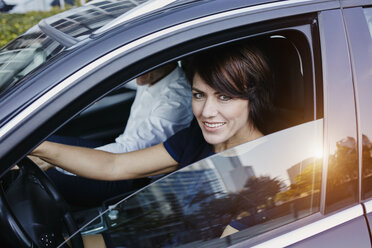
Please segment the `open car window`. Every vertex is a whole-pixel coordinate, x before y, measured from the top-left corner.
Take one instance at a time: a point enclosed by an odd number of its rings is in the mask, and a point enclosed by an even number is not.
[[[148,247],[155,243],[160,247],[178,246],[193,247],[211,246],[216,247],[224,247],[259,235],[318,212],[320,208],[320,189],[322,169],[323,134],[323,118],[316,118],[315,108],[323,106],[314,99],[315,86],[313,80],[313,70],[309,45],[303,35],[296,31],[282,31],[259,37],[272,66],[275,82],[274,110],[270,121],[265,125],[269,135],[236,147],[188,166],[159,180],[133,195],[121,195],[105,201],[102,207],[102,213],[87,226],[82,228],[82,233],[87,234],[108,232],[115,247],[130,247],[135,246]]]
[[[115,90],[108,95],[96,102],[91,106],[83,111],[66,125],[56,132],[56,135],[71,137],[77,137],[89,140],[103,140],[107,143],[114,142],[115,138],[122,134],[129,118],[132,104],[136,95],[137,85],[134,79]]]

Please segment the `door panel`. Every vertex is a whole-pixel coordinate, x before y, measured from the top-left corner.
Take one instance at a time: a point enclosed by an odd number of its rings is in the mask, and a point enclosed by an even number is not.
[[[295,248],[326,248],[330,247],[345,248],[355,247],[362,248],[367,248],[371,247],[371,243],[369,238],[369,234],[366,222],[364,216],[360,216],[341,224],[337,226],[327,230],[317,235],[315,235],[309,238],[288,247]],[[346,216],[342,212],[338,218],[341,220]],[[329,224],[333,221],[329,219],[324,220]],[[359,212],[362,213],[362,208],[359,204]],[[346,237],[348,238],[341,238]]]
[[[281,235],[269,240],[250,247],[255,248],[288,247],[303,248],[311,248],[315,247],[319,248],[338,247],[344,248],[351,247],[370,247],[367,229],[363,214],[363,209],[361,205],[356,205],[356,206],[338,212],[325,217],[309,220],[303,219],[309,224],[293,228],[292,231],[282,231]],[[238,245],[233,248],[242,248],[247,246]],[[348,237],[347,239],[343,239],[342,237]],[[312,216],[316,218],[320,216]],[[354,232],[358,229],[358,233]],[[350,235],[351,232],[354,235]]]

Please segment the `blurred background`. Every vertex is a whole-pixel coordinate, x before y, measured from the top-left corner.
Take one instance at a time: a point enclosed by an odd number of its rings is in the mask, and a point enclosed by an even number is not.
[[[32,11],[50,11],[52,7],[57,7],[57,6],[63,9],[64,8],[68,5],[72,6],[77,4],[81,5],[85,3],[85,0],[76,0],[78,1],[70,0],[0,0],[0,11],[3,13],[24,13]]]
[[[33,26],[39,22],[40,20],[63,11],[67,9],[71,8],[85,4],[89,0],[0,0],[0,48],[2,47]]]

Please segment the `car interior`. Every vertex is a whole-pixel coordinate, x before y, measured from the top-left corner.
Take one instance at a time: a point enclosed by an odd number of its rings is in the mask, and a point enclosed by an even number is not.
[[[125,86],[115,90],[111,93],[82,112],[76,117],[56,132],[56,135],[72,137],[77,137],[85,139],[102,140],[108,143],[114,142],[114,139],[123,132],[130,114],[130,109],[135,97],[136,90]]]
[[[265,50],[267,52],[273,71],[275,85],[274,96],[274,110],[270,113],[272,122],[268,122],[267,125],[268,133],[271,133],[304,123],[313,119],[314,118],[313,101],[313,97],[311,94],[313,91],[312,79],[306,72],[306,66],[304,56],[304,51],[300,51],[290,39],[283,36],[272,35],[269,39],[265,41]]]
[[[313,92],[312,75],[305,70],[311,71],[306,63],[305,56],[309,56],[309,52],[296,46],[291,38],[294,34],[288,35],[281,33],[268,36],[261,39],[261,43],[266,54],[271,64],[275,85],[275,93],[273,102],[274,106],[266,128],[267,134],[271,133],[312,120],[314,116]],[[124,131],[127,119],[129,118],[131,105],[134,101],[135,93],[134,87],[126,87],[125,85],[113,91],[105,97],[92,105],[56,132],[57,135],[78,137],[86,139],[98,139],[113,143],[115,138]]]

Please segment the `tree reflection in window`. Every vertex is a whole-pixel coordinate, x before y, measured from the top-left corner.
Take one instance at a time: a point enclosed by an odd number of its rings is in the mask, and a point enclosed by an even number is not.
[[[321,159],[311,158],[298,163],[287,170],[290,175],[291,171],[293,182],[287,187],[281,180],[267,176],[251,177],[248,181],[245,187],[233,201],[236,205],[237,212],[231,214],[236,217],[228,224],[233,227],[236,231],[248,228],[252,229],[244,233],[245,237],[255,235],[262,232],[262,227],[260,224],[271,225],[270,229],[293,221],[308,215],[319,210],[320,189],[321,181],[322,163]],[[297,174],[294,174],[293,170],[297,170]],[[230,230],[230,234],[235,232]]]
[[[355,138],[351,137],[347,137],[337,142],[335,151],[329,155],[328,162],[326,203],[327,207],[325,211],[329,212],[343,207],[354,202],[358,202],[358,180],[359,176],[357,151]]]
[[[362,190],[364,199],[372,197],[372,144],[367,136],[363,134],[362,137],[362,163],[363,173]]]

